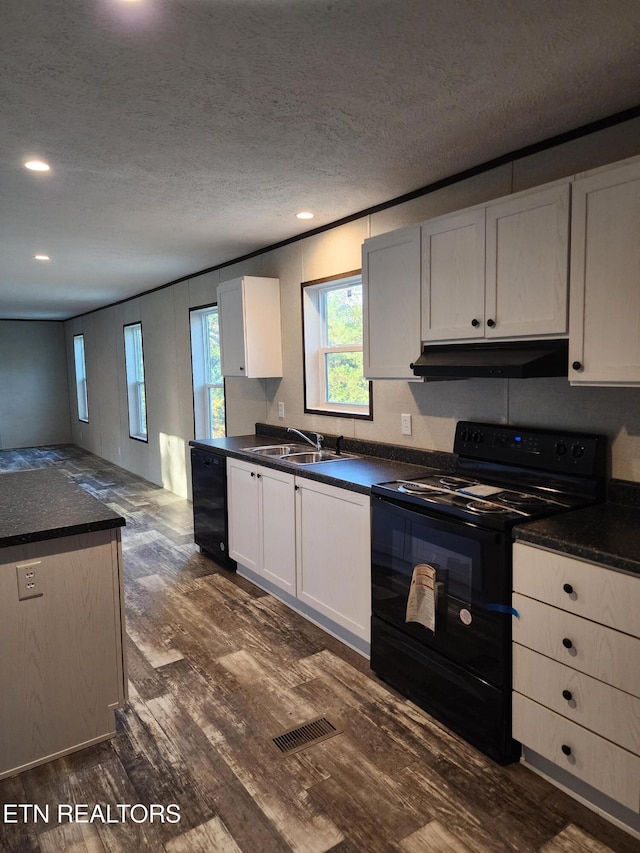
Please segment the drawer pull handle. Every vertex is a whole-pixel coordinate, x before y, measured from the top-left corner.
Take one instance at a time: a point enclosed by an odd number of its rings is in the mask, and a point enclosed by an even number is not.
[[[573,698],[571,691],[564,689],[562,693],[563,698],[568,701],[571,701]]]
[[[569,595],[571,595],[574,591],[574,589],[572,585],[566,582],[563,586],[563,591]]]
[[[562,642],[563,646],[567,649],[569,649],[573,648],[573,644],[571,640],[568,638],[563,638]]]
[[[569,756],[570,756],[572,752],[571,747],[565,744],[561,745],[561,749],[564,755]]]

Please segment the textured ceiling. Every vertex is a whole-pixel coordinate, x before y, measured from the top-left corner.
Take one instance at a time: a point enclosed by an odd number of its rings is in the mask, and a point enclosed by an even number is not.
[[[639,0],[318,0],[3,0],[0,15],[0,318],[66,318],[152,288],[298,234],[310,228],[293,217],[302,208],[316,212],[311,227],[318,227],[524,146],[635,106],[640,101]],[[21,164],[32,155],[51,163],[49,174],[30,173]],[[52,256],[49,263],[32,260],[38,251]]]

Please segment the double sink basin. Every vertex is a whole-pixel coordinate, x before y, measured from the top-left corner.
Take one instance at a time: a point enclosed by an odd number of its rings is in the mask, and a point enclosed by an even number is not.
[[[357,458],[354,454],[344,453],[336,454],[335,452],[323,449],[319,450],[308,450],[303,444],[281,444],[246,448],[246,451],[277,459],[281,461],[297,465],[303,465]]]

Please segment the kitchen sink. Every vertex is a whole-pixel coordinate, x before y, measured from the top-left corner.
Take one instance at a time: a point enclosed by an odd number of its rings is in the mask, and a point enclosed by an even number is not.
[[[281,445],[276,445],[262,446],[247,448],[248,451],[261,455],[278,457],[283,455],[296,453],[304,450],[304,445],[292,444],[285,444]]]
[[[300,465],[312,464],[320,462],[335,461],[357,458],[353,455],[344,453],[338,455],[334,452],[326,450],[321,451],[301,452],[286,454],[279,457],[282,461]]]

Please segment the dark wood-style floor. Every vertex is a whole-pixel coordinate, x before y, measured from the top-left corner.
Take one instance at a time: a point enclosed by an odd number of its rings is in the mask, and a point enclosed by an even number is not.
[[[123,532],[130,691],[128,706],[118,713],[118,734],[112,741],[93,747],[0,782],[0,803],[49,804],[53,815],[59,803],[179,805],[180,822],[7,823],[0,826],[1,851],[124,851],[297,853],[353,853],[449,851],[542,851],[546,853],[638,853],[640,843],[517,764],[501,769],[388,688],[370,672],[367,661],[260,590],[199,554],[192,541],[192,504],[73,446],[0,452],[0,472],[54,465],[128,519]],[[272,742],[273,736],[322,715],[344,732],[291,756],[280,755]]]

